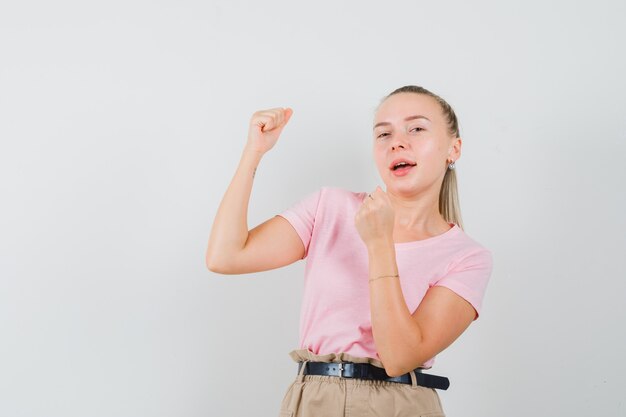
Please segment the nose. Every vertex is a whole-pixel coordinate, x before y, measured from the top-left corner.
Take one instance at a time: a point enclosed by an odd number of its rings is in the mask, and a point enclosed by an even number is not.
[[[392,140],[391,142],[392,150],[395,150],[399,148],[406,148],[405,144],[406,142],[406,138],[401,134],[398,134],[394,135]]]

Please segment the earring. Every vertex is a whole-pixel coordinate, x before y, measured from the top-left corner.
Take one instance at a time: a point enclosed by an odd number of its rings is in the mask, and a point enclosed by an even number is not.
[[[450,170],[454,170],[455,168],[455,161],[452,160],[450,164],[449,163],[448,167]]]

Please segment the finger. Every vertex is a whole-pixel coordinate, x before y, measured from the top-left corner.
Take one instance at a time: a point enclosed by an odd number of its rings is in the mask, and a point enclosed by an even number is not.
[[[373,193],[376,198],[380,198],[384,199],[387,196],[380,186],[377,186],[375,191]]]
[[[276,128],[282,128],[287,122],[293,113],[293,110],[290,108],[281,108],[276,108],[264,110],[259,111],[255,113],[255,116],[260,117],[264,117],[263,122],[264,127],[263,131],[267,131]]]
[[[275,110],[274,112],[276,124],[277,127],[281,127],[283,125],[284,117],[284,112],[282,108]]]
[[[268,110],[268,113],[272,115],[276,120],[276,125],[279,126],[284,118],[284,109],[281,107],[276,107],[278,108],[273,108]]]
[[[288,116],[284,115],[288,112],[286,111],[282,113],[282,118],[280,122],[277,126],[278,126],[277,132],[280,134],[286,125],[293,112],[291,109],[289,109],[288,114]]]
[[[274,118],[270,116],[266,115],[256,116],[254,123],[257,126],[264,132],[270,130],[274,127]]]
[[[282,110],[274,109],[267,110],[263,110],[256,113],[256,117],[262,119],[265,126],[265,130],[270,130],[276,126],[280,126]]]
[[[261,114],[278,114],[283,111],[283,108],[281,107],[275,107],[277,108],[264,109],[259,111],[258,113]]]

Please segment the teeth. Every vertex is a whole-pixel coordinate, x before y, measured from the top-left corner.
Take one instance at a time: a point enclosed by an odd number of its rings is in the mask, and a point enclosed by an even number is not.
[[[409,164],[405,162],[401,162],[397,164],[394,167],[394,169],[397,169],[399,167],[410,165]]]

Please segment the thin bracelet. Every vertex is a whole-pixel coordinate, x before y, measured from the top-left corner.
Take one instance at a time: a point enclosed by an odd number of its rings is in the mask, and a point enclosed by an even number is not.
[[[369,279],[369,282],[371,282],[378,279],[388,277],[398,277],[399,279],[399,275],[397,274],[395,275],[389,275],[381,276],[374,278]]]

